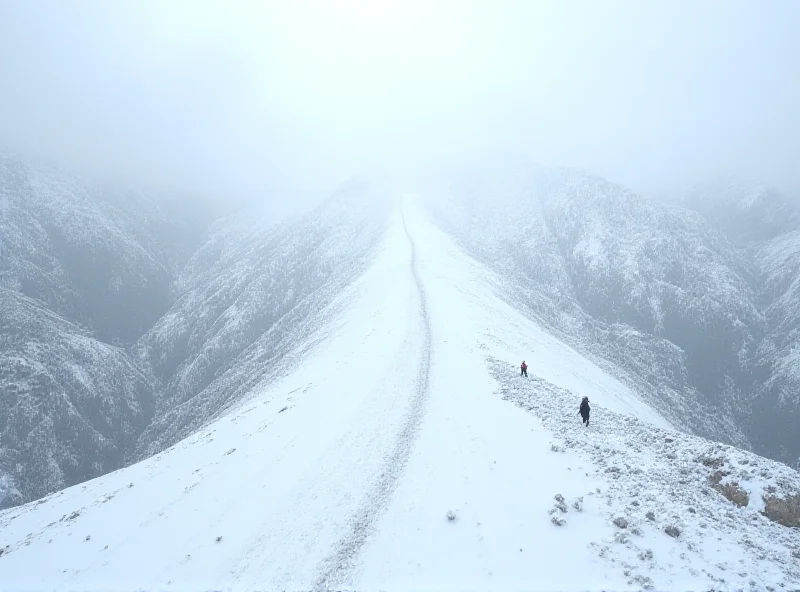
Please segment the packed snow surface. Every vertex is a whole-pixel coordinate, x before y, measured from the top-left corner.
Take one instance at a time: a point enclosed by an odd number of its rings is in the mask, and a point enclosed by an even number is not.
[[[686,440],[685,463],[691,462],[689,437],[679,433],[628,388],[494,296],[492,275],[465,255],[433,225],[412,195],[401,202],[371,268],[328,308],[332,311],[307,342],[296,345],[304,364],[190,438],[141,463],[0,514],[0,588],[12,590],[272,590],[309,588],[599,590],[655,586],[662,589],[800,584],[790,553],[800,537],[760,516],[755,508],[736,508],[718,494],[694,503],[688,495],[704,486],[700,483],[666,484],[673,456],[663,450],[665,434]],[[737,515],[754,544],[735,543],[726,511]],[[583,395],[590,397],[594,415],[589,429],[582,426],[576,412]],[[529,379],[517,375],[523,358],[528,364]],[[693,502],[695,521],[681,520]],[[663,531],[671,525],[682,530],[677,538]],[[671,496],[669,486],[690,493]],[[653,509],[653,521],[638,515]],[[754,494],[764,484],[748,483]]]

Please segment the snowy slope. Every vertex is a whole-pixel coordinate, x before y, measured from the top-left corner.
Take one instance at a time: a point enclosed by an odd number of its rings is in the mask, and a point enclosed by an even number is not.
[[[493,273],[471,259],[433,225],[415,199],[408,198],[394,214],[374,260],[363,275],[320,312],[324,321],[298,348],[306,362],[281,379],[251,393],[211,425],[169,449],[141,463],[0,514],[0,578],[6,587],[20,591],[47,588],[92,590],[171,589],[299,589],[339,585],[360,588],[469,588],[593,590],[645,587],[676,588],[758,584],[778,587],[800,585],[792,553],[800,553],[800,534],[759,517],[757,504],[738,509],[712,490],[693,510],[715,516],[693,525],[683,496],[709,489],[695,474],[671,490],[661,471],[674,460],[675,472],[686,469],[694,447],[703,448],[704,441],[681,434],[628,388],[497,297]],[[771,478],[785,491],[800,489],[797,475],[768,460],[737,452],[764,469],[763,483],[752,483],[753,499]],[[623,503],[638,496],[657,507],[652,526],[629,514],[630,528],[612,525]],[[582,429],[575,413],[581,395],[590,396],[597,428]],[[526,358],[531,379],[516,377],[516,365]],[[731,523],[752,543],[731,539]],[[664,533],[664,526],[682,526],[678,539]],[[551,514],[559,493],[569,504]],[[676,453],[661,454],[668,434]],[[606,471],[605,460],[613,456],[617,471]]]
[[[200,239],[199,232],[185,228],[182,219],[195,220],[201,232],[208,220],[203,220],[198,206],[192,213],[168,216],[164,212],[166,200],[155,201],[144,194],[104,191],[62,171],[0,154],[0,234],[5,245],[0,262],[0,285],[20,292],[68,319],[88,327],[103,341],[130,344],[143,334],[168,308],[171,300],[170,289],[174,274]]]
[[[800,432],[797,428],[797,423],[800,418],[800,230],[781,235],[762,245],[757,252],[757,261],[762,272],[759,281],[764,300],[769,303],[765,311],[768,331],[758,350],[758,361],[766,378],[753,404],[756,410],[752,419],[757,423],[758,443],[762,449],[775,449],[783,451],[783,456],[800,468]]]
[[[705,224],[698,214],[655,203],[620,186],[582,171],[524,166],[510,166],[475,168],[466,173],[456,173],[431,201],[437,223],[473,255],[498,273],[504,298],[518,308],[534,315],[643,395],[661,413],[690,428],[694,433],[744,447],[750,445],[740,417],[746,413],[740,399],[753,390],[747,362],[754,356],[763,321],[749,280],[753,273],[744,257],[717,231]]]
[[[736,244],[743,247],[753,243],[759,243],[770,240],[800,227],[800,202],[782,193],[765,183],[757,183],[735,178],[720,178],[708,180],[692,188],[681,200],[685,207],[699,212],[713,225],[721,230]]]
[[[140,193],[104,188],[81,180],[53,167],[0,154],[0,481],[8,481],[10,494],[0,496],[0,507],[20,503],[119,468],[127,452],[152,419],[155,382],[122,347],[135,341],[170,307],[173,276],[199,240],[209,214],[197,203],[190,212],[176,208],[176,202]]]
[[[9,478],[9,493],[0,496],[0,508],[33,499],[120,467],[126,450],[153,417],[153,384],[129,358],[124,351],[94,339],[91,334],[48,310],[39,303],[16,292],[0,287],[0,462],[0,480]]]
[[[178,278],[179,296],[164,316],[136,344],[137,355],[165,385],[164,394],[158,399],[156,419],[141,436],[136,459],[161,451],[199,428],[248,392],[286,373],[291,365],[303,360],[298,354],[287,356],[297,342],[306,339],[320,322],[319,311],[329,304],[371,261],[375,247],[385,229],[390,205],[387,191],[376,192],[377,184],[354,181],[344,185],[320,206],[298,220],[275,224],[248,211],[218,222],[214,230]]]

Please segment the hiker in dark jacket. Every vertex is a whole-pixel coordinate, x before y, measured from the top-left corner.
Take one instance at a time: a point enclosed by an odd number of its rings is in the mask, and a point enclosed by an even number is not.
[[[588,397],[584,396],[581,402],[578,413],[582,416],[583,422],[587,427],[589,424],[590,407],[589,404]]]
[[[521,369],[521,376],[523,376],[527,377],[527,365],[524,360],[523,361],[520,367]]]

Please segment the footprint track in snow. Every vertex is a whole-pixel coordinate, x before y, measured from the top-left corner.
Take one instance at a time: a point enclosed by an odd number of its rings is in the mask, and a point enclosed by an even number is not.
[[[401,212],[404,232],[411,248],[411,270],[419,297],[419,313],[423,331],[423,346],[411,404],[396,439],[395,446],[384,462],[382,471],[363,505],[354,515],[347,535],[338,542],[333,553],[323,560],[313,589],[325,589],[341,585],[351,574],[361,549],[369,538],[376,520],[387,507],[413,449],[425,411],[425,404],[428,400],[432,344],[431,327],[425,290],[419,274],[416,245],[407,225],[405,214]]]

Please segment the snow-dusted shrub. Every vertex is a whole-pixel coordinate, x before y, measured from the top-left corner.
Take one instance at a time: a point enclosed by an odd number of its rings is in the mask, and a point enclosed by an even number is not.
[[[697,459],[701,464],[707,467],[718,469],[725,464],[725,459],[721,457],[702,456]]]
[[[681,531],[678,527],[670,525],[665,528],[664,531],[666,534],[674,538],[678,538],[680,536],[681,532]]]
[[[618,517],[613,520],[613,524],[619,528],[624,529],[628,528],[628,520],[623,517]]]
[[[765,507],[762,513],[768,518],[773,521],[784,526],[795,527],[800,527],[800,493],[782,498],[771,495],[764,496]]]
[[[723,495],[727,499],[734,504],[740,507],[746,507],[749,503],[749,494],[741,487],[737,481],[730,481],[722,484],[722,479],[727,473],[717,470],[709,477],[709,481],[714,489]]]
[[[640,552],[638,556],[640,560],[652,560],[654,555],[653,554],[652,550],[648,549],[647,550]]]

